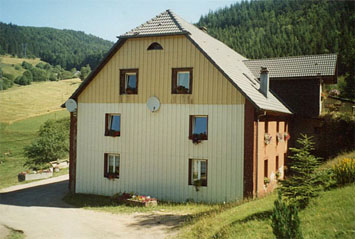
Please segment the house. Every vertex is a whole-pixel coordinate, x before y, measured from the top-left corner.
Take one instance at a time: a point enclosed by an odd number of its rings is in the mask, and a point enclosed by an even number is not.
[[[68,100],[66,104],[71,114],[70,149],[70,188],[73,192],[110,195],[120,192],[132,192],[155,197],[159,199],[182,202],[188,200],[208,202],[224,202],[240,199],[246,196],[262,195],[275,187],[276,177],[283,177],[283,169],[288,147],[289,124],[292,113],[289,107],[277,96],[269,90],[269,76],[273,72],[263,66],[254,71],[248,68],[247,59],[206,33],[206,29],[200,29],[182,19],[171,11],[168,10],[121,36],[98,67],[93,71]]]
[[[264,59],[248,60],[244,61],[247,66],[253,73],[255,77],[258,77],[258,70],[262,66],[267,67],[270,72],[270,88],[279,98],[285,104],[292,110],[293,116],[290,122],[291,126],[289,130],[293,138],[289,141],[292,147],[301,133],[313,136],[317,144],[318,142],[323,121],[320,117],[321,114],[326,112],[325,107],[326,103],[325,99],[322,95],[323,90],[327,84],[337,84],[337,54],[324,54],[320,55],[295,56]]]

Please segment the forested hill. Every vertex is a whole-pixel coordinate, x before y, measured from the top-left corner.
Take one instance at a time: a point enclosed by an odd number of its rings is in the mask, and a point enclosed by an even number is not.
[[[355,1],[327,1],[321,0],[317,1],[303,0],[267,0],[265,1],[244,1],[210,13],[201,17],[197,25],[207,27],[209,34],[222,41],[241,54],[251,59],[284,56],[330,53],[339,53],[339,74],[349,73],[354,77],[355,41],[355,36],[354,32],[355,24]],[[354,78],[350,79],[354,82]]]
[[[11,24],[0,23],[0,54],[7,54],[16,55],[23,58],[26,50],[26,57],[39,57],[52,65],[60,65],[68,70],[74,67],[79,68],[88,64],[92,67],[90,68],[95,68],[98,63],[114,43],[95,36],[86,34],[80,31],[66,30],[62,30],[44,27],[35,27],[19,26]]]

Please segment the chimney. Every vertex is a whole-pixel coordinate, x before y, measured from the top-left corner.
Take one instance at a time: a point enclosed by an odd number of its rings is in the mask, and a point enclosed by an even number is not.
[[[200,26],[199,29],[206,33],[208,33],[207,27],[203,26]]]
[[[260,76],[260,87],[259,91],[266,97],[270,96],[269,95],[269,72],[266,67],[261,67]]]

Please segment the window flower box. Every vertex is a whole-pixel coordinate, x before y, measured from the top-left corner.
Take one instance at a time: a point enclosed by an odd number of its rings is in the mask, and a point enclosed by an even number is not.
[[[285,140],[289,140],[291,138],[289,133],[285,132],[284,134],[284,138]]]
[[[271,143],[272,137],[269,133],[265,133],[264,137],[264,141],[265,145],[267,145]]]
[[[284,137],[283,134],[279,133],[277,133],[276,136],[277,141],[279,142],[283,141]]]

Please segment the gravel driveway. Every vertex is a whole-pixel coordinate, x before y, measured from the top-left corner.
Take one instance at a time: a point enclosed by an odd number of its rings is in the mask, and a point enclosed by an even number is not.
[[[5,225],[15,229],[24,231],[26,238],[90,238],[153,238],[155,239],[164,238],[170,234],[179,222],[178,218],[174,215],[151,213],[115,214],[86,210],[72,207],[61,200],[68,191],[67,187],[68,183],[68,175],[58,177],[27,184],[19,185],[4,189],[0,191],[0,225]]]

